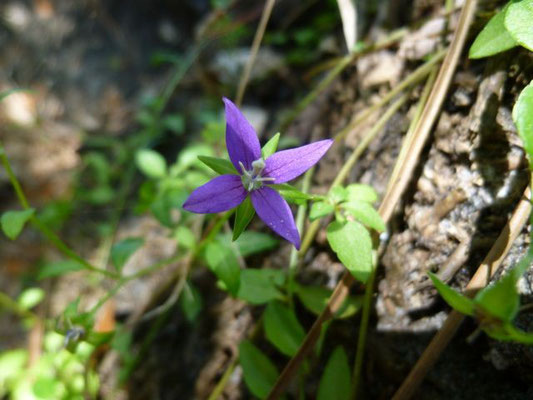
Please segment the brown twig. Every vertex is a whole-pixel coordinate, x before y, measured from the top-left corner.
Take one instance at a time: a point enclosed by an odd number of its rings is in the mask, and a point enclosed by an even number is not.
[[[275,0],[267,0],[257,29],[254,38],[250,52],[250,55],[245,66],[243,73],[240,80],[235,101],[235,102],[239,107],[241,105],[254,62],[258,52],[261,42],[265,32],[268,21],[275,3]]]
[[[528,186],[525,191],[523,196],[508,222],[505,226],[487,255],[466,287],[465,291],[469,296],[473,296],[477,291],[486,286],[490,279],[496,272],[501,265],[516,238],[526,223],[531,212],[531,204],[529,198],[531,190]],[[412,397],[428,372],[438,359],[443,351],[451,340],[459,327],[465,316],[454,310],[453,310],[446,319],[442,327],[433,338],[409,374],[393,397],[393,400],[406,400]]]
[[[439,112],[450,83],[453,74],[457,65],[476,6],[477,0],[468,0],[461,12],[458,26],[438,74],[435,84],[429,96],[428,101],[413,135],[413,140],[409,142],[409,156],[404,159],[400,174],[395,182],[391,185],[382,202],[379,212],[384,221],[388,221],[401,196],[408,184],[418,161],[420,153]],[[289,362],[276,382],[267,399],[271,400],[278,399],[281,395],[304,359],[312,349],[319,336],[323,323],[332,316],[341,305],[348,294],[354,279],[349,272],[345,272],[341,280],[337,285],[324,311],[316,320],[297,353]]]

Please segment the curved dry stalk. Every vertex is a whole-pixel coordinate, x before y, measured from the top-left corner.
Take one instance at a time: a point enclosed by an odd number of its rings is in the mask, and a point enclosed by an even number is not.
[[[467,0],[461,12],[458,26],[437,77],[436,82],[430,93],[428,101],[413,135],[413,140],[408,143],[409,147],[408,155],[402,163],[401,173],[396,181],[392,183],[382,202],[379,212],[385,222],[389,220],[401,196],[408,184],[424,144],[435,121],[447,91],[464,45],[469,27],[473,18],[477,0]],[[289,362],[276,382],[267,399],[271,400],[278,399],[281,395],[304,359],[312,349],[319,336],[322,325],[325,321],[331,318],[344,301],[354,280],[353,276],[349,272],[345,272],[330,298],[325,309],[312,326],[298,352]]]
[[[529,197],[532,190],[528,187],[510,219],[503,229],[487,255],[466,287],[465,293],[471,296],[487,285],[490,279],[498,270],[510,249],[514,241],[526,223],[531,212],[531,205]],[[448,316],[442,327],[433,338],[415,365],[394,396],[392,400],[406,400],[412,397],[423,380],[426,374],[430,370],[453,337],[465,317],[462,313],[453,310]]]
[[[250,55],[245,66],[243,73],[240,80],[236,96],[235,104],[240,107],[251,72],[254,63],[263,37],[265,32],[268,21],[275,3],[275,0],[267,0],[267,1],[263,10],[259,24],[255,34],[250,52]]]

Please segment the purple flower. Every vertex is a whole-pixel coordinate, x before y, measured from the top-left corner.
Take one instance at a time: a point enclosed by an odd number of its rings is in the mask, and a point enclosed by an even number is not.
[[[332,144],[333,140],[324,140],[300,147],[277,152],[264,160],[261,154],[261,148],[255,131],[236,106],[236,105],[224,97],[226,120],[226,143],[229,156],[239,175],[221,175],[194,190],[182,207],[186,210],[195,213],[216,213],[226,211],[235,207],[242,203],[249,194],[253,206],[261,219],[276,233],[292,243],[298,250],[300,247],[300,237],[288,204],[280,194],[268,185],[285,183],[299,176],[320,160]]]

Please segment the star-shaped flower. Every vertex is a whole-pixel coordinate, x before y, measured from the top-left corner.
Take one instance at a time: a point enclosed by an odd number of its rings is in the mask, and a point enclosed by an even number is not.
[[[294,244],[295,248],[300,249],[300,237],[292,213],[285,199],[275,190],[267,185],[285,183],[299,176],[320,160],[332,144],[333,140],[324,140],[296,148],[276,152],[264,160],[261,154],[261,148],[256,132],[237,107],[228,98],[222,98],[225,104],[226,124],[226,144],[230,160],[240,175],[221,175],[194,190],[183,205],[184,210],[196,213],[216,213],[226,211],[238,206],[249,196],[257,214],[274,232]]]

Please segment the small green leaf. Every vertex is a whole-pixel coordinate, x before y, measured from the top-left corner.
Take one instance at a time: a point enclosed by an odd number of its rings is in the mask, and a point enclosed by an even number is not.
[[[335,204],[337,204],[347,200],[348,198],[348,193],[347,189],[341,186],[335,186],[330,190],[328,194],[328,198]]]
[[[189,282],[187,282],[183,290],[179,300],[181,308],[186,318],[189,322],[193,322],[201,311],[203,307],[203,303],[201,295],[198,289]]]
[[[243,370],[244,380],[247,386],[254,396],[256,396],[261,399],[266,398],[276,381],[278,376],[278,372],[275,366],[268,357],[264,355],[261,351],[248,340],[243,340],[239,345],[239,358],[240,364]]]
[[[368,230],[359,223],[352,221],[342,223],[334,221],[327,226],[327,238],[331,247],[345,267],[350,271],[355,278],[365,284],[373,268],[372,259],[372,241]]]
[[[44,299],[45,295],[45,291],[40,288],[35,287],[33,288],[29,288],[23,291],[19,296],[17,302],[22,308],[28,310],[34,307],[38,304]]]
[[[505,13],[505,21],[504,19],[505,26],[513,38],[517,42],[524,47],[533,52],[533,31],[532,27],[533,15],[533,0],[521,0],[519,1],[514,1],[510,2]]]
[[[230,174],[237,175],[238,173],[232,163],[228,160],[219,158],[204,156],[198,156],[198,159],[214,171],[222,175],[226,174]]]
[[[346,187],[347,193],[347,201],[363,201],[369,203],[375,203],[378,199],[378,195],[376,191],[370,186],[363,184],[351,184]]]
[[[41,280],[46,278],[59,276],[64,274],[70,272],[78,271],[84,269],[83,265],[73,260],[65,260],[59,261],[51,262],[44,264],[40,269],[37,275],[37,279]]]
[[[250,255],[260,253],[274,248],[278,245],[279,241],[271,235],[264,233],[252,231],[248,231],[242,233],[239,238],[235,242],[240,253],[242,257],[246,257]]]
[[[529,332],[525,332],[516,328],[510,323],[504,325],[504,328],[507,334],[509,339],[516,342],[529,345],[533,345],[533,333]]]
[[[33,384],[32,390],[34,395],[39,399],[51,399],[58,398],[62,390],[61,390],[63,386],[60,381],[51,376],[39,376]]]
[[[15,379],[27,370],[28,354],[28,350],[21,348],[22,349],[8,350],[6,347],[0,354],[0,394],[3,396],[7,395],[4,391],[10,381]]]
[[[164,126],[172,132],[177,135],[181,135],[184,133],[185,129],[185,120],[182,114],[174,114],[168,116],[164,118],[163,122]]]
[[[350,201],[341,204],[341,208],[342,207],[348,212],[356,219],[368,227],[372,228],[378,232],[382,232],[386,230],[385,224],[379,213],[375,210],[373,206],[368,203],[360,201]]]
[[[278,145],[280,137],[280,133],[276,133],[263,147],[261,151],[262,151],[262,155],[263,159],[265,159],[276,152]]]
[[[228,292],[234,296],[237,295],[240,283],[240,267],[237,258],[232,249],[224,246],[219,241],[214,241],[207,245],[205,253],[206,260],[209,267],[224,285]]]
[[[147,149],[143,149],[137,151],[135,159],[137,167],[149,178],[161,178],[165,176],[167,171],[167,166],[166,161],[161,154],[153,150]]]
[[[474,299],[474,303],[480,306],[487,313],[503,321],[509,322],[513,320],[518,312],[520,305],[520,300],[516,285],[517,281],[515,279],[514,274],[508,273],[499,280],[479,291]]]
[[[469,298],[459,293],[441,281],[434,273],[428,272],[428,274],[436,288],[439,293],[443,298],[451,307],[460,312],[466,315],[472,316],[474,314],[474,310],[475,306],[473,301]]]
[[[127,238],[113,245],[111,251],[110,257],[113,264],[115,268],[119,271],[123,268],[125,264],[128,260],[144,243],[144,239],[131,237],[132,238]]]
[[[517,42],[513,38],[504,25],[505,15],[507,8],[506,6],[504,9],[493,16],[478,35],[469,50],[469,58],[476,59],[486,57],[505,51],[516,46]]]
[[[517,101],[514,106],[512,115],[519,134],[524,143],[524,147],[528,155],[530,166],[530,168],[533,168],[533,80],[529,85],[524,88],[520,94]]]
[[[279,194],[285,198],[285,200],[291,203],[299,205],[306,204],[304,203],[308,200],[316,199],[318,196],[309,195],[300,191],[292,186],[288,184],[275,184],[270,186],[279,192]]]
[[[309,218],[312,221],[321,218],[330,214],[334,211],[334,207],[332,204],[325,202],[315,202],[311,207]]]
[[[320,380],[317,397],[317,400],[329,400],[333,399],[338,400],[347,400],[351,399],[351,370],[349,365],[347,356],[342,346],[337,346],[330,357],[325,367],[324,372]]]
[[[240,280],[240,285],[237,297],[238,297],[252,304],[264,304],[276,299],[281,299],[283,296],[279,288],[285,282],[285,274],[282,270],[266,269],[245,269],[241,271]]]
[[[293,356],[298,350],[305,337],[305,332],[303,328],[300,324],[293,310],[292,310],[282,303],[278,301],[272,301],[267,306],[264,315],[264,326],[266,337],[279,351],[288,356]]]
[[[235,214],[235,219],[233,231],[233,235],[232,239],[233,241],[237,240],[249,224],[253,218],[255,214],[255,210],[252,204],[249,196],[247,196],[245,200],[237,207]]]
[[[177,241],[179,246],[186,249],[192,249],[196,243],[196,239],[194,234],[191,229],[183,225],[179,225],[176,229],[174,236]]]
[[[174,167],[172,172],[174,175],[189,168],[194,165],[203,165],[197,161],[201,157],[211,157],[214,155],[214,151],[212,147],[208,145],[204,144],[194,144],[190,145],[180,152],[176,162],[176,166]]]
[[[332,293],[332,291],[326,288],[317,286],[312,286],[296,285],[296,294],[306,309],[319,316],[324,310]],[[348,296],[341,307],[339,309],[335,316],[337,318],[348,318],[357,312],[362,306],[362,296]]]
[[[16,239],[22,230],[27,221],[34,215],[35,209],[26,209],[28,210],[14,211],[8,211],[3,214],[0,220],[1,225],[4,233],[9,239],[14,240]]]

